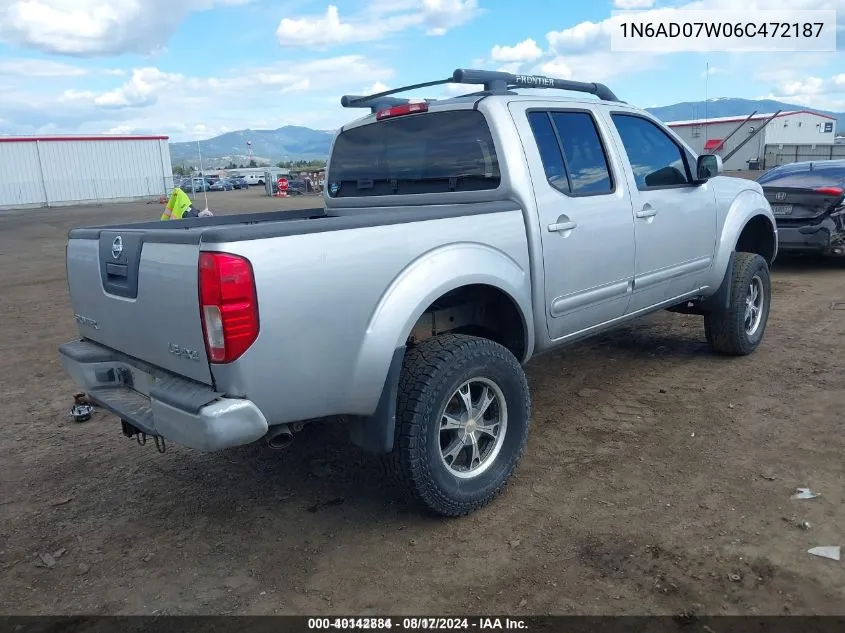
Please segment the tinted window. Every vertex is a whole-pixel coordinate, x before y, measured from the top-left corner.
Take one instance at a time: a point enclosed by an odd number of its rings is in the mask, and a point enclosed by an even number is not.
[[[596,127],[591,115],[580,112],[555,112],[551,115],[562,143],[573,194],[609,193],[613,189],[606,158]]]
[[[336,139],[331,156],[327,180],[329,194],[336,197],[395,195],[495,189],[500,183],[500,170],[489,128],[483,114],[472,110],[453,111],[410,115],[385,120],[344,131]]]
[[[613,114],[613,119],[622,141],[632,167],[638,189],[686,184],[690,181],[685,159],[678,145],[663,131],[653,123],[641,117]]]
[[[547,112],[535,111],[528,114],[529,119],[549,183],[561,191],[577,195],[611,193],[613,187],[604,150],[592,117],[588,113],[576,112]]]
[[[569,191],[569,184],[564,165],[562,152],[548,113],[536,111],[528,113],[528,118],[538,147],[548,182],[553,186],[564,191]]]

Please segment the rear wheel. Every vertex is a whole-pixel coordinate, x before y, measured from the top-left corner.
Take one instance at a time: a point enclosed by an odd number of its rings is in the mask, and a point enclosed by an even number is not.
[[[735,256],[730,292],[730,308],[706,315],[704,320],[705,334],[708,342],[715,351],[725,354],[738,356],[751,354],[759,345],[762,340],[769,315],[771,296],[771,283],[768,265],[764,258],[757,254],[738,252]]]
[[[395,446],[388,460],[393,477],[407,495],[437,514],[444,516],[466,515],[488,504],[504,487],[523,453],[528,433],[530,414],[530,396],[527,381],[521,365],[509,350],[490,340],[464,335],[443,335],[425,341],[407,350],[400,379]]]

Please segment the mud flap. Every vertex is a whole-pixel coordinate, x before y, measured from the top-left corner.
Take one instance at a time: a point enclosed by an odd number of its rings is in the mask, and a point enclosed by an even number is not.
[[[735,257],[736,252],[732,251],[730,257],[726,271],[720,286],[714,294],[703,301],[697,306],[701,313],[708,313],[724,311],[730,307],[731,287]]]
[[[399,380],[405,353],[405,347],[395,349],[391,362],[386,380],[375,412],[370,416],[348,416],[347,424],[351,441],[365,451],[376,454],[387,454],[393,450],[396,422],[396,415]]]

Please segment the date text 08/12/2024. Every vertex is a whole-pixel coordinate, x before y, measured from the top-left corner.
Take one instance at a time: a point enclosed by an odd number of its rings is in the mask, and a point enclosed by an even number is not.
[[[524,619],[505,617],[443,618],[430,617],[382,618],[373,617],[369,618],[308,618],[308,630],[388,630],[393,629],[404,630],[527,630],[528,626]]]

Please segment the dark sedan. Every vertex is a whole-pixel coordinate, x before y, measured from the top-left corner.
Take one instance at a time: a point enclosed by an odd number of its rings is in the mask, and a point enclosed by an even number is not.
[[[779,247],[779,252],[797,252],[818,253],[824,255],[845,255],[845,159],[793,163],[774,168],[756,179],[763,188],[766,197],[770,204],[777,223]]]
[[[249,189],[249,184],[245,178],[239,177],[235,177],[230,179],[232,185],[234,189]]]
[[[209,189],[211,191],[230,191],[234,188],[232,184],[229,180],[224,178],[220,178],[210,184]]]

